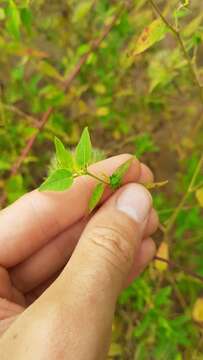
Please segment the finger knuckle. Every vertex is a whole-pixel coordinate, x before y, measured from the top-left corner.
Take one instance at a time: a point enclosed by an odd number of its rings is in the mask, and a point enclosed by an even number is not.
[[[124,230],[118,228],[118,227],[96,226],[91,233],[91,240],[93,244],[100,248],[101,253],[107,262],[111,263],[112,266],[118,268],[121,272],[125,272],[132,262],[133,258],[133,244],[129,240]]]

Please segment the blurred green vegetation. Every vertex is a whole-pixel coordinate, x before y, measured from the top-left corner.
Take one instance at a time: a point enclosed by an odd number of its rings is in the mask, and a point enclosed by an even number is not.
[[[169,180],[169,184],[164,188],[154,192],[154,200],[164,228],[157,235],[157,246],[162,246],[158,254],[180,265],[180,267],[171,269],[166,265],[155,263],[121,295],[113,327],[112,344],[109,357],[114,359],[159,360],[203,359],[203,305],[201,301],[203,283],[185,273],[182,267],[203,276],[203,228],[202,224],[203,188],[203,174],[201,165],[192,192],[186,193],[203,150],[203,97],[201,93],[201,82],[203,85],[203,3],[197,0],[189,1],[156,1],[166,18],[179,30],[193,69],[198,78],[199,86],[176,37],[162,22],[154,31],[153,21],[158,17],[148,0],[117,1],[111,0],[64,0],[58,1],[0,0],[0,190],[8,205],[28,191],[38,186],[48,171],[53,153],[53,139],[56,134],[66,145],[74,147],[84,126],[90,126],[94,147],[104,150],[106,156],[126,152],[134,153],[154,170],[156,181]],[[41,117],[51,106],[54,110],[43,130],[39,132],[31,150],[23,159],[20,169],[11,176],[10,169],[16,164],[27,143],[37,131]],[[116,23],[97,50],[89,53],[92,41],[96,40],[124,4]],[[87,60],[67,91],[63,91],[64,83],[82,57],[88,53]],[[174,220],[169,233],[164,235],[163,231],[174,215]],[[184,202],[177,212],[178,204],[185,197]],[[168,250],[163,252],[163,240]],[[147,45],[147,49],[140,50],[140,46]]]

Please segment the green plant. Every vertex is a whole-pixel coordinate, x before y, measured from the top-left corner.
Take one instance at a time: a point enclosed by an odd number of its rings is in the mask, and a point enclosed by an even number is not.
[[[13,202],[26,192],[39,186],[43,177],[49,172],[65,169],[63,187],[71,186],[73,172],[69,170],[70,156],[66,155],[61,165],[55,163],[52,147],[55,135],[70,148],[76,147],[83,128],[87,126],[91,129],[93,145],[104,150],[104,156],[125,152],[133,153],[153,168],[156,179],[169,179],[169,184],[160,191],[153,194],[155,205],[161,219],[160,231],[155,238],[159,249],[157,255],[162,261],[153,262],[143,276],[122,294],[121,302],[116,315],[112,350],[113,358],[144,360],[161,360],[202,359],[202,285],[203,267],[202,194],[203,178],[201,165],[203,126],[202,76],[203,72],[201,56],[203,40],[202,3],[197,0],[189,1],[175,0],[161,1],[141,0],[119,1],[95,0],[45,1],[0,0],[0,76],[0,202],[2,207]],[[101,183],[100,174],[92,174],[100,177],[89,207],[93,210],[107,184]],[[92,163],[98,159],[93,150]],[[56,140],[60,152],[64,153],[63,148]],[[190,185],[195,174],[195,184]],[[170,344],[165,350],[165,343]]]
[[[94,174],[87,168],[92,163],[93,155],[93,150],[89,132],[87,126],[83,131],[79,142],[74,153],[64,147],[63,143],[55,136],[56,162],[56,167],[44,182],[39,188],[40,191],[64,191],[71,187],[75,178],[86,175],[96,179],[98,183],[93,192],[89,202],[89,211],[92,211],[97,206],[101,199],[107,185],[114,191],[121,187],[123,182],[124,177],[128,171],[133,161],[133,156],[116,169],[112,175],[108,176],[105,174],[100,175]],[[154,189],[154,188],[163,186],[169,181],[164,181],[162,182],[146,184],[145,186],[149,189]]]

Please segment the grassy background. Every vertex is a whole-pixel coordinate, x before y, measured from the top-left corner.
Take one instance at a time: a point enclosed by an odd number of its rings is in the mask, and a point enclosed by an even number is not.
[[[171,32],[143,53],[133,56],[133,51],[144,28],[148,27],[157,16],[148,1],[142,0],[127,1],[101,0],[22,1],[0,0],[0,192],[8,205],[26,192],[38,186],[47,172],[53,152],[53,139],[56,134],[69,146],[74,147],[84,126],[89,125],[95,147],[104,150],[106,156],[126,152],[135,154],[153,169],[157,181],[169,179],[169,185],[153,193],[163,226],[170,220],[187,190],[202,153],[203,126],[203,98],[177,41]],[[159,360],[203,359],[203,306],[201,302],[203,284],[187,274],[181,269],[171,269],[152,263],[149,268],[120,298],[113,328],[113,338],[109,357],[114,359]],[[167,237],[160,230],[157,236],[157,246],[166,242],[169,251],[168,258],[186,269],[203,275],[203,252],[202,201],[198,200],[195,191],[189,195],[178,213]],[[190,3],[173,0],[156,1],[171,24],[178,23],[185,46],[199,79],[199,83],[203,82],[202,44],[203,40],[203,4],[197,0]],[[78,62],[89,50],[91,41],[97,39],[124,3],[126,7],[97,51],[92,52],[67,91],[63,92],[64,82],[74,70]],[[42,115],[51,106],[54,110],[43,130],[39,132],[32,148],[24,158],[17,173],[13,164],[18,164],[19,155],[36,132]],[[203,183],[203,176],[201,168],[195,184]],[[166,257],[161,249],[159,255]]]

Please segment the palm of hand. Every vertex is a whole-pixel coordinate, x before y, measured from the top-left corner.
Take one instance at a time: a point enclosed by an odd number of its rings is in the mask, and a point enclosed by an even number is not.
[[[20,314],[24,311],[26,307],[30,305],[50,286],[57,277],[67,262],[71,255],[82,231],[86,223],[86,220],[82,220],[77,223],[52,239],[49,239],[48,242],[31,255],[26,258],[21,262],[13,263],[11,268],[0,267],[0,335],[5,331]]]

